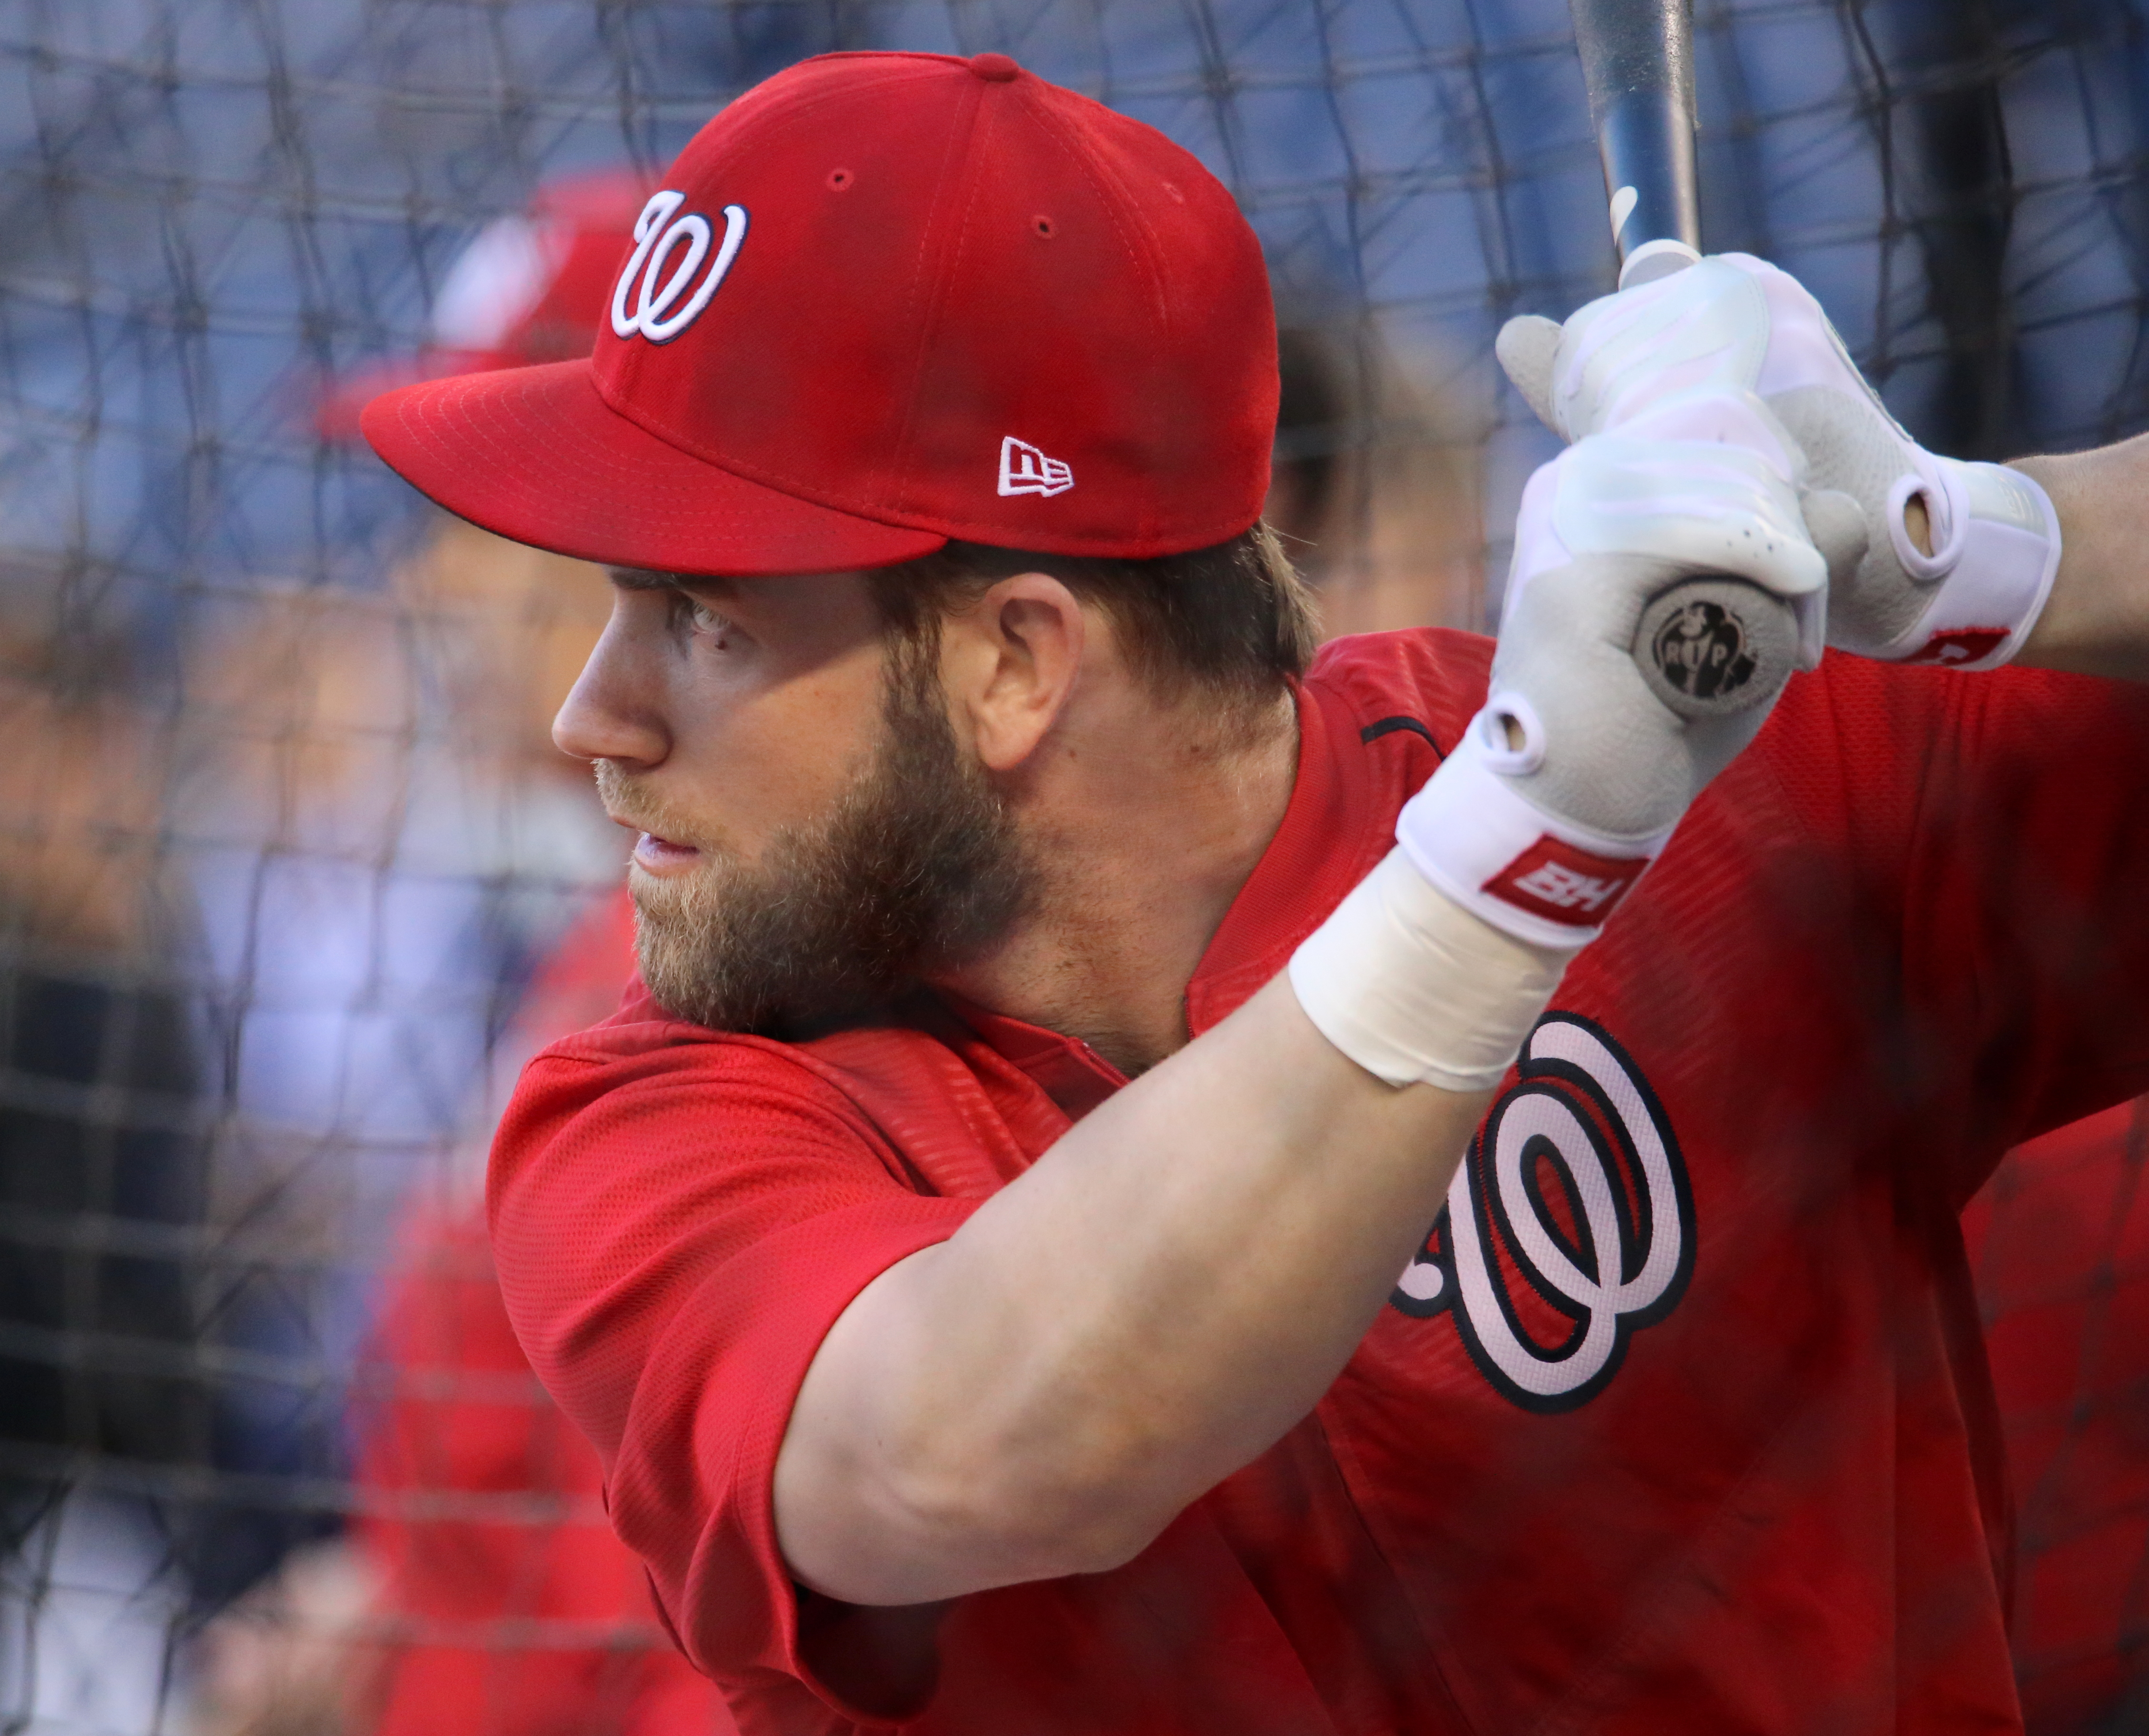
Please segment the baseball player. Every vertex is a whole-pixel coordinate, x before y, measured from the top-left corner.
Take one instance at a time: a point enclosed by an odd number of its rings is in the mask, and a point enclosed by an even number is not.
[[[1573,443],[1526,491],[1499,643],[1429,630],[1340,641],[1313,661],[1300,591],[1258,521],[1276,390],[1272,317],[1256,241],[1221,187],[1164,138],[999,57],[841,54],[805,62],[734,102],[682,153],[639,218],[592,360],[405,388],[368,408],[366,435],[417,486],[480,525],[614,568],[614,616],[556,727],[637,843],[641,983],[619,1014],[531,1064],[496,1142],[490,1199],[502,1286],[531,1364],[606,1460],[609,1513],[746,1731],[1026,1732],[2011,1729],[1998,1464],[1955,1212],[2004,1147],[2149,1079],[2149,1034],[2127,1009],[2145,964],[2144,695],[2057,670],[2141,668],[2149,607],[2132,593],[2129,450],[2008,470],[1927,455],[1888,423],[1795,284],[1723,260],[1514,337],[1510,365]],[[1729,573],[1796,619],[1808,669],[1767,704],[1675,713],[1634,648],[1643,611],[1671,584]],[[1733,630],[1714,688],[1780,687]]]

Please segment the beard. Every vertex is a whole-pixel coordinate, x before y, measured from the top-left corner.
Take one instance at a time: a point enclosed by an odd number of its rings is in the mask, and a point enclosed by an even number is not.
[[[702,860],[685,876],[663,878],[632,869],[642,979],[667,1013],[714,1030],[793,1038],[883,1005],[934,971],[959,964],[1000,941],[1030,906],[1034,881],[1005,803],[982,768],[958,748],[929,661],[893,647],[883,700],[883,732],[873,756],[821,818],[773,833],[760,863],[750,865],[710,848],[693,819],[656,803],[611,761],[596,762],[596,781],[610,809],[662,837],[700,846]]]

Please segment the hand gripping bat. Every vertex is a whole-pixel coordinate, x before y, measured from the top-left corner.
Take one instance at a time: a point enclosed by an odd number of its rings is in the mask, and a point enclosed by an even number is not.
[[[1606,185],[1609,217],[1623,290],[1682,269],[1700,259],[1690,0],[1569,0]],[[1658,697],[1683,717],[1719,716],[1771,698],[1796,662],[1797,627],[1789,605],[1749,581],[1728,576],[1683,580],[1657,596],[1645,608],[1633,647],[1637,664]]]

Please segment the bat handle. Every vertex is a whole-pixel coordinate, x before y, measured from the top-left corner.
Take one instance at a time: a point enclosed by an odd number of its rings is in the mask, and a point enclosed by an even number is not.
[[[1683,579],[1655,595],[1643,609],[1631,650],[1639,672],[1657,697],[1677,715],[1695,721],[1729,717],[1774,700],[1796,666],[1799,637],[1794,612],[1784,600],[1745,578],[1722,576]]]
[[[1644,242],[1625,254],[1618,271],[1618,289],[1625,289],[1658,279],[1699,262],[1702,255],[1685,241],[1666,238]]]
[[[1638,669],[1655,695],[1678,716],[1696,720],[1729,716],[1774,700],[1796,666],[1799,638],[1796,618],[1789,603],[1748,580],[1724,576],[1681,580],[1659,593],[1645,606],[1632,649]],[[1620,278],[1623,289],[1684,269],[1699,257],[1685,242],[1668,240],[1645,244],[1626,258]]]

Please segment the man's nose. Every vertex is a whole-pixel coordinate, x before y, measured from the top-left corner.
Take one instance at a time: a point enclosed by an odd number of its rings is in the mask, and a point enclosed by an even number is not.
[[[630,612],[616,601],[612,616],[554,721],[551,737],[562,752],[583,760],[608,759],[642,768],[659,764],[668,754],[670,741],[661,707],[662,696],[635,650]]]

